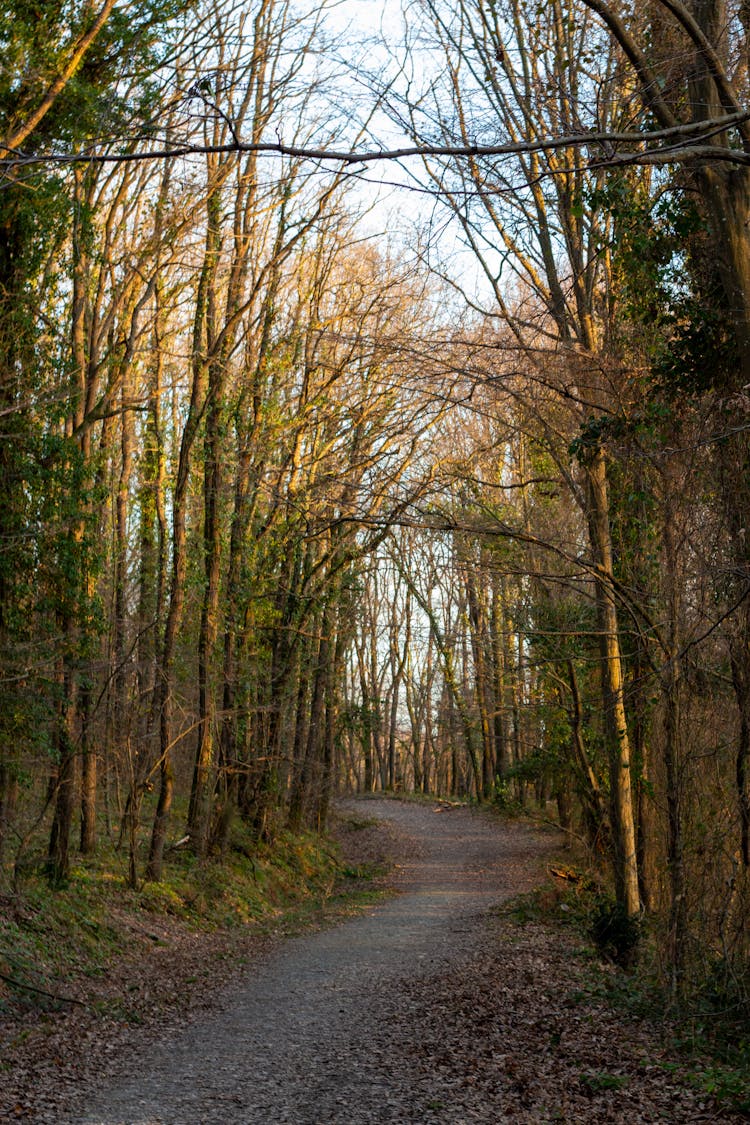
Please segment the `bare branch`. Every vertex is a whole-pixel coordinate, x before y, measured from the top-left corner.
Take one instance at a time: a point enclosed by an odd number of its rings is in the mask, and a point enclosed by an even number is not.
[[[0,160],[0,174],[39,165],[110,164],[184,158],[192,156],[234,153],[292,157],[299,159],[347,165],[365,165],[380,161],[395,161],[416,157],[439,157],[464,158],[514,156],[568,148],[602,148],[602,158],[593,160],[592,166],[612,165],[620,163],[646,165],[689,162],[697,159],[731,163],[746,166],[750,165],[750,152],[704,143],[711,137],[732,128],[740,128],[750,121],[750,109],[739,112],[650,131],[590,131],[538,139],[486,145],[420,144],[391,148],[339,150],[323,147],[286,144],[282,141],[252,142],[234,141],[216,145],[186,144],[129,152],[95,151],[71,153],[18,154]],[[636,149],[619,153],[611,150],[622,145],[638,145]],[[648,147],[659,143],[660,147]]]

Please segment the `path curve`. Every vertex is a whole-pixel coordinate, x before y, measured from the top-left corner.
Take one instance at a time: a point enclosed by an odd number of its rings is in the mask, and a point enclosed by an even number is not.
[[[102,1074],[98,1097],[76,1121],[90,1125],[317,1125],[329,1123],[423,1122],[437,1120],[428,1093],[415,1091],[410,1072],[410,1048],[419,1042],[419,1026],[412,1027],[413,1045],[390,1032],[395,1021],[403,1028],[404,1007],[409,1005],[407,984],[464,963],[486,936],[487,911],[494,905],[535,885],[551,840],[522,825],[503,824],[466,808],[370,800],[347,806],[361,816],[376,816],[392,823],[409,841],[409,853],[400,870],[400,895],[337,927],[288,940],[271,958],[226,989],[214,1014],[150,1047],[128,1064],[128,1077],[116,1084]],[[484,1120],[479,1109],[464,1120]]]

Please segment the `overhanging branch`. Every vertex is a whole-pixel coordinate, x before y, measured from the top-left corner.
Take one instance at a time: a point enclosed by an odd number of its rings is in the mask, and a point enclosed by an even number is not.
[[[571,148],[588,148],[601,151],[591,159],[591,164],[652,164],[684,163],[696,160],[750,165],[750,152],[708,143],[713,136],[731,129],[740,129],[750,121],[750,109],[740,112],[650,131],[605,132],[592,130],[555,137],[491,144],[425,144],[386,148],[341,150],[333,148],[286,144],[282,141],[248,142],[236,139],[221,145],[182,144],[138,150],[116,151],[105,149],[76,152],[25,153],[18,151],[0,160],[0,173],[16,173],[21,169],[48,164],[63,166],[86,163],[111,164],[185,158],[198,155],[213,155],[233,153],[288,157],[353,167],[384,161],[396,161],[416,157],[470,158],[515,156]]]

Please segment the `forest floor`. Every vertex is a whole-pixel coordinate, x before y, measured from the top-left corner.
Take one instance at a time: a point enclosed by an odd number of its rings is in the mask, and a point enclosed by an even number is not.
[[[593,958],[590,948],[574,928],[545,923],[517,897],[550,880],[546,867],[560,851],[557,834],[445,804],[370,800],[342,805],[339,839],[351,869],[396,864],[387,880],[376,880],[371,903],[352,912],[343,903],[297,926],[288,918],[277,926],[196,933],[179,920],[148,916],[138,951],[112,960],[104,977],[70,986],[82,1002],[44,1013],[15,1013],[0,1024],[0,1118],[50,1125],[250,1125],[400,1122],[416,1125],[519,1122],[739,1122],[748,1119],[718,1105],[705,1091],[709,1069],[670,1048],[672,1030],[666,1022],[634,1016],[611,1000],[623,984],[623,971]]]

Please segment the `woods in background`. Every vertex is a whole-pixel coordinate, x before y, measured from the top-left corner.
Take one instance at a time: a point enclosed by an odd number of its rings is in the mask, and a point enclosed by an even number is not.
[[[366,199],[348,162],[306,159],[302,150],[352,143],[352,121],[332,93],[339,78],[325,10],[265,0],[250,6],[215,3],[45,8],[43,36],[37,11],[20,4],[2,19],[0,99],[5,174],[0,189],[0,677],[0,858],[4,878],[19,885],[41,856],[53,885],[67,882],[75,849],[92,854],[102,833],[119,846],[130,883],[161,878],[169,842],[185,836],[197,856],[221,855],[237,822],[266,842],[283,828],[324,828],[333,795],[346,789],[412,791],[539,807],[612,866],[615,910],[626,922],[648,917],[673,992],[709,971],[747,999],[750,921],[750,612],[748,593],[750,314],[747,13],[743,5],[657,3],[631,17],[597,0],[544,5],[480,0],[408,8],[400,78],[367,78],[380,109],[423,150],[417,180],[431,207],[414,255],[401,242],[366,233]],[[189,142],[195,152],[174,159],[23,163],[45,153],[131,156]],[[256,147],[280,135],[303,154],[262,156]],[[465,250],[453,257],[438,234],[445,220],[458,229]],[[456,149],[513,141],[515,154]]]

